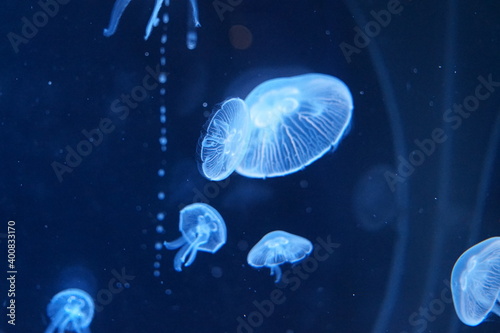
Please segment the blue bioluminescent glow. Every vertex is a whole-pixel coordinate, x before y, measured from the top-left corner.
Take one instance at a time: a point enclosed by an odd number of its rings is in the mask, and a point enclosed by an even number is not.
[[[302,237],[288,233],[288,232],[277,230],[267,234],[248,252],[247,261],[249,265],[256,268],[267,267],[271,269],[271,276],[275,275],[275,282],[280,282],[282,274],[280,265],[286,263],[296,263],[302,260],[312,252],[313,246],[310,241]]]
[[[249,115],[244,102],[238,98],[233,98],[226,101],[215,111],[207,122],[206,133],[200,138],[200,142],[198,147],[200,159],[200,172],[208,179],[214,181],[219,181],[228,177],[236,168],[243,158],[247,148],[250,131],[250,122]]]
[[[250,114],[252,125],[248,148],[244,157],[236,170],[241,175],[252,178],[262,178],[288,175],[297,171],[312,163],[338,144],[348,129],[350,124],[353,106],[352,96],[347,86],[340,80],[332,76],[314,73],[301,75],[293,77],[272,79],[261,84],[252,90],[245,100]]]
[[[197,251],[201,251],[214,253],[225,244],[227,235],[226,227],[223,219],[219,213],[212,207],[203,203],[195,203],[185,207],[180,211],[179,228],[182,234],[181,237],[171,242],[163,242],[164,246],[170,250],[181,248],[176,255],[174,261],[174,267],[176,271],[181,271],[183,263],[186,268],[193,263],[196,257]],[[188,260],[185,259],[189,256]]]
[[[451,276],[451,287],[455,309],[458,316],[463,323],[470,326],[478,326],[492,312],[500,317],[500,298],[499,294],[500,290],[500,237],[492,237],[477,244],[470,248],[462,254],[455,264]]]
[[[80,289],[73,288],[62,291],[56,294],[51,300],[47,307],[47,314],[51,321],[50,325],[46,328],[45,333],[62,332],[67,332],[90,333],[89,326],[92,321],[94,313],[94,302],[88,293]]]

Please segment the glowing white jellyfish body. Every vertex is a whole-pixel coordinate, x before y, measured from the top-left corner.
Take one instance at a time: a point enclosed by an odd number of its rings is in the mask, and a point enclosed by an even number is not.
[[[214,253],[225,244],[227,235],[225,223],[221,215],[212,207],[203,203],[195,203],[185,207],[180,211],[179,226],[179,230],[183,236],[171,242],[164,242],[163,245],[170,250],[180,249],[177,253],[174,260],[174,266],[175,270],[180,272],[182,269],[182,265],[189,267],[194,261],[198,251]]]
[[[453,268],[451,278],[451,289],[455,308],[457,315],[464,324],[471,326],[476,326],[483,322],[491,314],[500,315],[500,237],[492,237],[477,244],[465,251],[456,262]]]
[[[190,49],[195,49],[197,42],[197,37],[196,28],[200,26],[198,18],[198,9],[196,0],[189,0],[190,7],[191,10],[188,11],[189,15],[187,26],[188,26],[186,39],[187,47]],[[127,7],[131,0],[116,0],[112,12],[108,28],[105,28],[103,34],[108,37],[114,34],[117,28],[120,19],[126,7]],[[169,0],[156,0],[155,5],[151,16],[146,27],[146,30],[144,38],[147,40],[153,28],[159,24],[159,20],[158,15],[162,5],[169,6]]]
[[[89,326],[92,321],[94,313],[94,302],[88,293],[80,289],[73,288],[62,291],[56,294],[51,300],[47,307],[47,313],[51,321],[44,333],[65,332],[90,333]]]
[[[250,131],[250,118],[244,102],[238,98],[233,98],[224,102],[211,116],[206,127],[206,132],[201,138],[198,146],[200,159],[200,172],[207,178],[213,181],[219,181],[228,177],[236,168],[241,161],[247,149]]]
[[[268,267],[271,271],[271,276],[275,275],[275,282],[277,283],[281,280],[282,272],[280,266],[285,263],[296,263],[302,260],[312,252],[313,246],[311,242],[305,238],[284,231],[278,230],[266,234],[250,251],[247,257],[247,261],[250,266],[257,268]]]
[[[313,73],[287,78],[278,78],[267,81],[254,88],[245,100],[251,118],[251,131],[248,148],[242,161],[236,169],[239,174],[252,178],[261,178],[282,176],[296,172],[318,159],[332,148],[336,147],[349,128],[352,115],[353,103],[351,94],[347,86],[340,80],[332,76],[321,74]]]

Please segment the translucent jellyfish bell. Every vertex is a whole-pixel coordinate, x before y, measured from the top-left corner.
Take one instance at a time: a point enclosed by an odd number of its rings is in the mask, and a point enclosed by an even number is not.
[[[236,168],[242,160],[247,148],[250,132],[250,119],[246,105],[240,98],[233,98],[226,101],[213,113],[206,126],[206,134],[201,137],[198,146],[201,163],[200,164],[200,172],[208,179],[214,181],[219,181],[228,177]]]
[[[56,294],[51,300],[47,307],[47,314],[52,321],[45,331],[45,333],[62,332],[67,332],[90,333],[89,326],[93,318],[94,312],[94,302],[88,293],[80,289],[73,288],[64,290]]]
[[[183,235],[179,238],[171,242],[164,242],[164,246],[169,250],[173,250],[181,247],[174,259],[174,267],[176,271],[182,271],[182,264],[189,266],[193,263],[196,257],[197,251],[201,251],[214,253],[225,244],[227,231],[224,221],[220,214],[212,207],[203,203],[195,203],[185,207],[180,213],[179,229]],[[186,263],[186,259],[189,255],[189,257]]]
[[[302,237],[288,233],[288,232],[277,230],[266,234],[250,251],[247,257],[247,261],[249,265],[256,268],[269,267],[271,271],[270,276],[275,275],[275,282],[280,282],[282,274],[280,265],[287,262],[292,263],[298,262],[310,254],[313,248],[312,242]]]
[[[494,237],[483,241],[475,245],[462,254],[455,264],[451,276],[451,287],[455,309],[458,316],[463,323],[470,326],[477,326],[492,312],[500,316],[500,248],[500,237]]]
[[[351,94],[347,86],[337,78],[322,74],[306,74],[293,77],[272,79],[261,84],[251,91],[245,100],[250,114],[252,125],[248,149],[242,161],[236,170],[241,175],[253,178],[261,178],[281,176],[293,173],[310,164],[322,156],[329,150],[337,145],[349,127],[352,115],[353,103]]]

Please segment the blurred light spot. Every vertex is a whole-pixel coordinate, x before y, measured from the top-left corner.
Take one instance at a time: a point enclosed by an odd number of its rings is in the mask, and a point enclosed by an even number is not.
[[[218,278],[222,277],[223,273],[221,268],[217,266],[216,266],[212,268],[211,273],[214,278]]]
[[[233,25],[229,30],[229,37],[231,45],[235,48],[241,50],[245,50],[251,46],[253,40],[253,36],[249,29],[242,25]]]

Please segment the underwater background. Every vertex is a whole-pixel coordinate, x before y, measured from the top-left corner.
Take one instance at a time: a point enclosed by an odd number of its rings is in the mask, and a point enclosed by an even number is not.
[[[94,300],[96,308],[90,332],[281,332],[285,333],[358,332],[500,332],[500,319],[493,315],[476,328],[460,323],[451,300],[450,277],[455,260],[470,246],[500,233],[500,186],[498,149],[500,137],[500,3],[493,1],[327,1],[199,0],[198,44],[192,51],[186,47],[187,1],[174,0],[159,13],[169,13],[169,23],[160,23],[145,42],[143,33],[155,2],[131,0],[114,35],[103,37],[115,1],[42,0],[38,1],[3,1],[0,6],[2,40],[0,47],[0,243],[2,267],[0,332],[44,332],[50,321],[45,311],[53,295],[67,288],[83,288]],[[200,132],[215,106],[230,97],[244,98],[255,86],[269,79],[306,73],[324,73],[343,80],[352,92],[354,107],[350,131],[335,149],[302,170],[284,177],[253,179],[234,174],[221,182],[209,182],[198,171],[196,151]],[[194,263],[177,273],[173,266],[175,252],[157,246],[178,237],[179,210],[201,200],[217,209],[227,224],[227,243],[214,254],[199,253]],[[273,230],[284,230],[310,240],[314,245],[337,244],[324,249],[327,257],[297,274],[288,263],[282,268],[294,281],[288,285],[276,284],[266,268],[257,270],[247,265],[247,253],[262,236]],[[15,305],[15,326],[8,323],[9,285],[7,241],[8,221],[15,221]],[[112,104],[137,90],[159,67],[167,78],[119,113]],[[93,144],[85,134],[101,126],[104,118],[111,129]],[[68,164],[68,153],[84,146],[92,150]],[[39,14],[47,3],[57,4],[45,22]],[[382,10],[391,13],[385,21],[379,16]],[[25,28],[36,21],[40,27]]]

